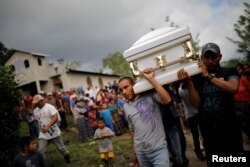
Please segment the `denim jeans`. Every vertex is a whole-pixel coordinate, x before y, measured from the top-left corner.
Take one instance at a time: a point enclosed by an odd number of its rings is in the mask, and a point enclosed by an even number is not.
[[[143,167],[169,167],[169,158],[168,151],[167,147],[164,147],[157,150],[151,152],[143,153],[137,153],[137,158],[140,166]]]
[[[175,126],[171,127],[170,127],[166,129],[166,135],[170,151],[172,153],[174,166],[178,167],[182,167],[184,162],[182,154],[181,138],[179,132],[178,133],[179,129]]]

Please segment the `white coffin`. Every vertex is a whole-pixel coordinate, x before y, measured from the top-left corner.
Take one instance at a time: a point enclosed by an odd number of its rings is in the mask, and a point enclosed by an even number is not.
[[[177,73],[178,69],[184,68],[188,72],[190,76],[200,73],[201,71],[197,64],[197,60],[198,56],[194,50],[192,37],[188,27],[179,28],[173,27],[164,27],[150,32],[142,37],[137,41],[127,50],[123,54],[126,61],[130,63],[130,67],[134,76],[136,79],[136,83],[133,88],[136,94],[137,93],[143,92],[153,88],[151,84],[146,80],[142,77],[139,76],[139,71],[148,68],[153,68],[155,72],[155,77],[158,82],[163,85],[166,84],[171,83],[178,80]],[[157,63],[156,59],[161,61]]]

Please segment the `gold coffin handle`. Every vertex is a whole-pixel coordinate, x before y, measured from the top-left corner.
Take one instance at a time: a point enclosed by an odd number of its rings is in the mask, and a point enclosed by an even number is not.
[[[162,69],[164,70],[166,67],[179,63],[182,63],[188,59],[189,58],[184,57],[182,57],[178,59],[171,62],[168,62],[168,63],[163,66],[165,67],[156,67],[151,70],[156,71]]]
[[[162,55],[158,56],[155,58],[157,66],[151,70],[155,71],[160,70],[165,70],[166,67],[179,63],[188,62],[186,61],[193,62],[197,62],[199,58],[198,54],[196,53],[192,44],[191,41],[187,41],[183,43],[182,46],[185,52],[184,56],[180,57],[180,58],[171,62],[167,62],[166,59],[166,55]],[[138,68],[137,61],[132,61],[134,62],[130,62],[130,68],[132,72],[133,76],[136,80],[139,79],[140,75],[140,71]]]
[[[166,67],[176,64],[186,62],[188,60],[192,61],[193,62],[197,62],[198,60],[198,58],[195,59],[194,57],[187,57],[183,56],[185,57],[180,57],[180,58],[171,62],[166,63],[164,66],[160,66],[153,68],[152,67],[152,71],[163,70],[165,70]],[[137,79],[138,79],[140,75],[140,71],[137,66],[137,62],[135,61],[133,62],[131,62],[130,65],[131,70],[134,78]]]

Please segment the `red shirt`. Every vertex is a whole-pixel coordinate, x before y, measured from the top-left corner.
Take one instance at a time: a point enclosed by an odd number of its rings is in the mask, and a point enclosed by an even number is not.
[[[234,96],[235,102],[250,102],[250,81],[245,77],[241,77],[240,79],[240,83],[239,88],[237,92]]]

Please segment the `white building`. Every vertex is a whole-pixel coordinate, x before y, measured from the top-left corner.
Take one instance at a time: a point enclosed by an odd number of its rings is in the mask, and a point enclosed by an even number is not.
[[[30,94],[33,95],[42,90],[42,91],[47,92],[51,92],[55,90],[69,90],[73,88],[81,87],[85,90],[90,85],[93,89],[97,87],[102,88],[110,83],[112,84],[114,81],[119,79],[119,75],[106,74],[69,69],[65,68],[64,59],[57,60],[57,62],[50,65],[46,59],[48,55],[17,50],[15,50],[5,63],[5,66],[10,66],[14,71],[16,75],[16,80],[19,84],[19,88],[26,94]]]

